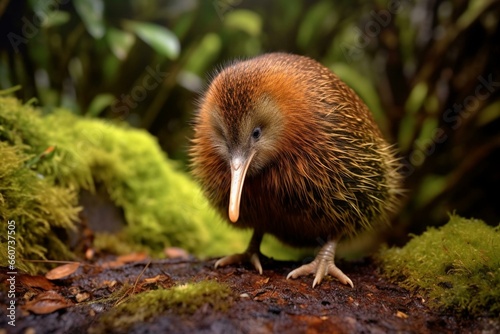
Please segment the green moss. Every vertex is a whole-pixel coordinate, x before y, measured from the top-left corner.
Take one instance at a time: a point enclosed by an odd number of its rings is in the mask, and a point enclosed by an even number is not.
[[[201,307],[208,304],[214,311],[226,311],[230,306],[232,302],[232,291],[227,285],[209,280],[196,283],[189,283],[181,285],[168,289],[161,289],[150,291],[140,293],[131,297],[124,302],[114,307],[102,316],[99,321],[99,324],[90,331],[92,333],[98,333],[110,331],[116,332],[126,330],[135,323],[140,323],[148,320],[167,311],[171,311],[177,314],[192,314]]]
[[[168,161],[153,138],[143,131],[122,127],[96,120],[88,119],[77,120],[71,114],[55,114],[50,117],[67,124],[66,130],[56,134],[62,139],[70,138],[74,145],[82,148],[77,153],[90,169],[93,181],[103,184],[115,204],[123,209],[127,225],[127,233],[135,243],[146,245],[158,254],[166,245],[178,245],[196,253],[198,245],[206,243],[203,221],[215,220],[209,216],[209,212],[200,210],[194,201],[195,186]]]
[[[493,228],[479,220],[462,218],[456,215],[451,215],[449,223],[439,229],[431,228],[420,236],[413,238],[404,248],[394,248],[383,250],[378,256],[385,275],[411,291],[419,291],[427,294],[431,306],[442,307],[456,311],[477,314],[485,312],[498,315],[500,311],[500,226]]]
[[[0,141],[0,155],[2,159],[0,166],[0,219],[5,229],[0,240],[0,266],[7,266],[8,262],[7,251],[7,243],[15,248],[16,261],[15,266],[19,269],[30,272],[35,272],[37,267],[45,267],[41,264],[36,265],[24,259],[38,260],[53,259],[51,260],[70,259],[74,257],[65,243],[61,241],[61,234],[64,235],[65,231],[74,228],[74,224],[77,220],[79,209],[76,205],[77,199],[76,193],[70,189],[56,186],[35,172],[24,166],[29,157],[22,152],[19,146],[12,146]],[[7,221],[14,221],[15,228],[11,238],[7,239]]]
[[[65,142],[68,147],[59,150],[60,165],[57,171],[50,171],[50,175],[56,175],[57,182],[87,189],[93,190],[93,184],[100,183],[104,186],[115,204],[123,210],[127,224],[124,235],[127,240],[139,245],[147,246],[153,254],[161,254],[165,246],[180,246],[194,254],[207,256],[220,253],[225,246],[231,249],[231,243],[243,244],[244,236],[231,230],[221,223],[221,219],[209,205],[198,187],[185,173],[181,172],[175,162],[169,160],[159,146],[154,137],[144,131],[95,119],[83,119],[63,111],[45,117],[47,124],[59,124],[61,131],[51,132],[51,142],[57,143]],[[82,168],[73,169],[74,164],[87,166],[88,172]],[[89,174],[91,182],[87,181]]]
[[[38,154],[42,152],[49,146],[46,135],[42,129],[43,123],[37,110],[28,105],[21,105],[19,101],[15,98],[3,97],[0,96],[0,141],[9,143],[10,145],[22,148],[28,153],[34,154]]]

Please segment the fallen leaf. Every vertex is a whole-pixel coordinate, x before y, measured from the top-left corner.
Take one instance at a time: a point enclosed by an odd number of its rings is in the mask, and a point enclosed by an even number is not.
[[[50,146],[41,154],[43,155],[47,155],[51,153],[55,150],[55,146]]]
[[[70,263],[62,265],[51,270],[47,273],[46,273],[45,277],[50,280],[54,280],[63,278],[68,276],[75,272],[80,266],[80,263],[76,262],[72,263]]]
[[[116,286],[117,282],[116,280],[108,281],[110,280],[104,280],[101,285],[101,287],[103,287],[112,288]]]
[[[157,275],[157,276],[150,278],[146,278],[144,279],[144,283],[149,284],[156,283],[160,280],[161,276],[162,275]]]
[[[31,327],[27,328],[24,332],[24,334],[36,334],[36,332],[35,328]]]
[[[46,277],[38,275],[34,276],[28,275],[20,275],[19,280],[20,284],[24,285],[25,287],[32,288],[39,288],[45,290],[53,290],[56,286],[46,278]]]
[[[125,255],[119,256],[115,260],[104,263],[102,265],[103,268],[115,268],[120,267],[128,263],[135,262],[139,262],[147,258],[147,254],[142,252],[140,253],[133,253]]]
[[[82,292],[84,293],[79,293],[75,296],[75,300],[79,303],[80,303],[90,298],[90,294],[87,292]]]
[[[167,275],[162,275],[158,275],[150,278],[145,278],[141,284],[142,285],[147,285],[154,284],[166,288],[172,285],[173,284],[171,278]]]
[[[125,263],[138,262],[143,260],[147,258],[147,254],[143,252],[139,252],[141,253],[133,253],[125,255],[119,256],[117,257],[116,261],[119,262]]]
[[[30,289],[22,296],[23,301],[24,300],[27,301],[31,300],[38,294],[36,290]]]
[[[94,256],[95,254],[95,250],[92,248],[88,248],[85,252],[85,257],[87,260],[91,260]]]
[[[164,253],[167,258],[173,258],[188,259],[189,257],[189,253],[185,250],[181,248],[177,247],[168,247],[164,249]]]
[[[53,312],[57,310],[69,307],[73,305],[73,303],[62,296],[58,293],[52,290],[46,291],[39,294],[32,300],[26,303],[23,308],[24,309],[33,313],[38,314],[48,314]]]
[[[404,319],[408,318],[408,315],[405,313],[398,310],[396,314],[397,317]]]

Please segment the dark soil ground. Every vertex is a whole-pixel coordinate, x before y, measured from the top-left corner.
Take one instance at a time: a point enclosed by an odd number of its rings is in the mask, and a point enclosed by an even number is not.
[[[422,296],[414,295],[382,278],[378,273],[375,265],[368,259],[356,262],[340,262],[339,266],[354,281],[355,289],[342,285],[336,280],[328,278],[315,288],[311,288],[313,277],[304,277],[294,280],[286,280],[287,273],[297,267],[300,263],[264,261],[264,275],[259,275],[248,266],[230,266],[214,270],[214,261],[184,260],[150,260],[144,259],[112,268],[106,268],[100,264],[84,265],[67,278],[51,281],[52,285],[43,277],[20,275],[16,276],[17,303],[15,327],[9,326],[5,314],[8,301],[5,287],[0,293],[1,316],[0,321],[0,333],[86,333],[90,330],[97,331],[101,317],[112,308],[114,303],[106,299],[125,284],[138,286],[150,279],[148,289],[210,279],[226,283],[234,293],[229,311],[214,311],[209,302],[192,314],[179,314],[170,309],[142,323],[137,323],[126,329],[114,328],[110,332],[149,333],[500,333],[500,320],[496,318],[481,317],[475,318],[433,310],[427,306],[428,302]],[[68,305],[47,314],[36,314],[26,310],[27,303],[38,295],[51,290],[66,298]],[[0,274],[1,283],[6,283],[7,271],[4,267]]]

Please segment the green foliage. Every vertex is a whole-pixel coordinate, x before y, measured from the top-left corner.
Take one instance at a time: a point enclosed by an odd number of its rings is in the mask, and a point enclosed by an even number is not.
[[[95,333],[123,331],[131,328],[132,325],[146,321],[167,311],[173,312],[177,314],[192,314],[201,307],[208,304],[215,311],[226,311],[232,303],[232,292],[227,285],[213,281],[208,280],[195,283],[188,283],[176,286],[169,289],[161,289],[143,292],[131,297],[121,304],[113,308],[101,317],[98,325],[90,330],[91,333]]]
[[[178,57],[180,50],[180,45],[176,36],[169,30],[161,26],[154,24],[142,22],[127,21],[125,25],[128,29],[132,31],[140,38],[149,45],[159,54],[169,58],[174,59]]]
[[[394,248],[383,250],[378,256],[383,268],[384,274],[402,286],[413,291],[419,291],[428,295],[430,305],[477,315],[486,312],[497,316],[500,311],[500,225],[495,228],[489,226],[479,220],[462,218],[456,215],[451,215],[449,223],[439,229],[431,228],[421,235],[413,238],[404,248]]]
[[[259,36],[261,33],[262,22],[262,18],[258,14],[253,11],[247,10],[234,10],[226,14],[225,21],[225,25],[229,28],[240,30],[246,33],[251,36]]]
[[[104,4],[102,0],[74,0],[74,5],[77,12],[81,18],[85,26],[87,31],[95,38],[100,38],[104,35],[105,27],[103,18],[104,10]]]

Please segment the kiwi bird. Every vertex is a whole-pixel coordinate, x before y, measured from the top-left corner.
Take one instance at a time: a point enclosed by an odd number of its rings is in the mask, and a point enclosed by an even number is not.
[[[314,260],[290,272],[286,278],[295,278],[305,275],[314,274],[313,288],[328,274],[353,287],[352,281],[334,263],[335,251],[340,238],[352,235],[386,221],[397,206],[400,180],[394,149],[385,141],[369,110],[359,97],[330,70],[308,57],[282,53],[270,53],[229,65],[217,73],[200,101],[194,121],[194,136],[190,150],[192,170],[209,200],[236,227],[253,229],[253,235],[245,253],[226,256],[216,262],[215,267],[248,261],[262,274],[260,244],[265,233],[273,235],[286,244],[298,247],[313,247],[324,243]]]

